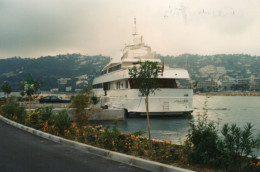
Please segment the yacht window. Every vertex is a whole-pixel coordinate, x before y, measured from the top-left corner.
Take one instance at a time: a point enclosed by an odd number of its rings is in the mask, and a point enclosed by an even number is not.
[[[107,73],[107,70],[105,70],[101,72],[101,75],[103,75]]]
[[[162,78],[164,79],[157,79],[158,87],[161,88],[178,88],[177,85],[176,80],[174,79],[166,79]],[[130,87],[132,89],[137,89],[138,87],[138,85],[135,81],[134,83],[134,79],[130,78],[132,79],[129,79]]]
[[[94,88],[97,89],[104,87],[103,86],[103,84],[101,83],[99,84],[94,85]]]
[[[104,83],[103,86],[103,90],[110,90],[110,83],[108,82],[106,83]]]
[[[101,82],[99,85],[98,83],[98,88],[102,88],[103,86],[103,84]]]
[[[108,69],[108,71],[109,73],[114,71],[122,69],[121,68],[121,64],[116,66],[115,66]]]
[[[125,88],[128,88],[128,80],[126,80],[125,83]]]
[[[107,90],[110,90],[110,83],[108,83],[107,88]]]
[[[120,82],[117,82],[116,85],[116,89],[120,89]]]
[[[160,88],[177,88],[176,80],[174,79],[158,79],[159,87]]]

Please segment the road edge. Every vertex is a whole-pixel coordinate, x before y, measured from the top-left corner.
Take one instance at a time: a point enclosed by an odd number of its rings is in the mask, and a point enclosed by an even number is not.
[[[0,115],[0,120],[10,125],[33,134],[52,141],[57,143],[61,143],[72,147],[76,149],[83,150],[96,155],[104,157],[111,160],[119,162],[137,167],[143,169],[152,171],[169,172],[194,172],[191,170],[185,169],[178,167],[173,166],[164,164],[157,162],[147,160],[129,155],[100,148],[74,141],[60,137],[31,128],[18,123],[8,119]]]

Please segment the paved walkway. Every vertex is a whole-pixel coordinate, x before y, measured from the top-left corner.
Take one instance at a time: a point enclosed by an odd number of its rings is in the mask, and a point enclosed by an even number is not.
[[[117,162],[98,156],[82,151],[69,147],[69,146],[53,142],[31,134],[11,126],[7,124],[0,120],[0,172],[7,172],[17,171],[21,172],[50,171],[60,172],[58,171],[67,172],[73,171],[80,172],[82,171],[87,172],[132,172],[147,171],[132,166]]]

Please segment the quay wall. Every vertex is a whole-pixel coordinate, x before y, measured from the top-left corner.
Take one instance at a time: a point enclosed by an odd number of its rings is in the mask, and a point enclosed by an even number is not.
[[[104,109],[96,108],[96,109],[91,111],[91,112],[87,109],[86,108],[86,112],[88,120],[93,121],[108,121],[119,120],[117,121],[125,120],[125,113],[124,109]],[[58,104],[32,104],[31,107],[31,111],[33,111],[38,108],[43,107],[53,107],[53,111],[54,113],[58,113],[65,109],[66,109],[73,121],[74,116],[73,113],[73,108],[69,108],[69,106],[65,104],[62,105]],[[23,106],[28,112],[28,104],[24,104]]]
[[[194,95],[198,95],[213,96],[260,96],[260,92],[210,92],[208,93],[194,93]]]

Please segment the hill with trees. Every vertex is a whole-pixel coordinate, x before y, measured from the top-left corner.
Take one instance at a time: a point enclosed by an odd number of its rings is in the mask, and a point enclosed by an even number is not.
[[[6,81],[11,85],[13,91],[21,91],[20,83],[24,81],[25,78],[29,76],[42,83],[41,91],[48,91],[51,89],[59,87],[58,80],[64,78],[68,80],[68,78],[73,91],[77,88],[81,89],[87,85],[92,83],[94,77],[98,76],[105,65],[109,63],[110,57],[100,55],[92,56],[77,54],[66,54],[64,55],[50,56],[35,58],[26,58],[16,57],[5,59],[0,59],[0,86]],[[245,78],[260,78],[260,56],[253,56],[245,54],[229,54],[207,55],[181,54],[183,55],[173,56],[168,55],[166,56],[158,55],[159,58],[163,60],[166,65],[175,68],[184,68],[188,70],[191,77],[191,82],[189,83],[196,87],[196,83],[200,81],[212,80],[219,80]],[[79,79],[84,75],[85,78],[81,85]]]
[[[245,54],[228,54],[208,55],[204,56],[200,55],[187,54],[183,54],[178,56],[159,56],[160,59],[164,60],[165,64],[169,65],[171,67],[184,68],[188,70],[192,80],[200,81],[202,80],[206,80],[210,78],[215,78],[218,72],[216,68],[221,67],[226,70],[226,75],[235,78],[248,78],[253,75],[256,77],[260,77],[260,56],[252,56]],[[214,71],[208,71],[212,69]]]
[[[16,57],[5,59],[0,59],[0,84],[5,81],[9,83],[14,91],[20,91],[21,89],[20,84],[29,76],[42,83],[41,90],[49,90],[53,88],[58,88],[58,84],[57,80],[61,78],[70,78],[73,80],[77,80],[75,78],[83,75],[87,75],[87,82],[92,83],[93,78],[100,73],[102,68],[110,61],[110,58],[105,56],[99,55],[93,56],[89,56],[78,54],[67,54],[65,55],[49,56],[37,58],[26,58]]]

